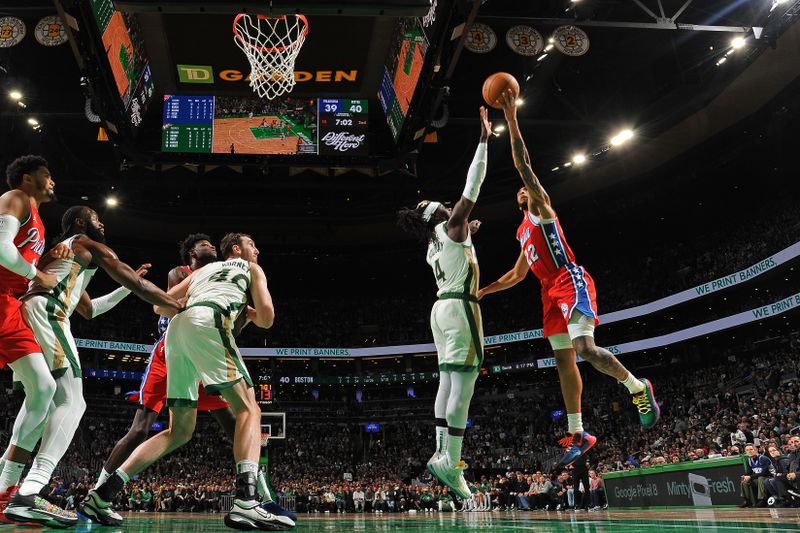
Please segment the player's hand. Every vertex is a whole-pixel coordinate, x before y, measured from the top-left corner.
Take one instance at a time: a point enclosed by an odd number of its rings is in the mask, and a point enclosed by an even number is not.
[[[147,263],[139,266],[136,270],[136,274],[140,277],[145,277],[152,266],[152,264]]]
[[[74,255],[71,247],[62,242],[55,245],[49,252],[51,256],[55,259],[69,259]]]
[[[53,274],[44,272],[37,269],[37,273],[32,280],[43,288],[47,290],[53,289],[58,283],[57,277]]]
[[[500,96],[498,100],[502,108],[507,121],[512,121],[516,120],[516,111],[517,109],[516,98],[510,89],[506,89]]]
[[[473,220],[469,222],[469,230],[471,234],[473,234],[477,233],[482,223],[478,220]]]
[[[486,294],[485,289],[479,289],[477,293],[477,296],[478,300],[481,300],[485,295]]]
[[[480,142],[486,142],[492,133],[492,125],[488,118],[488,112],[485,106],[481,106],[479,111],[481,123],[481,129]]]

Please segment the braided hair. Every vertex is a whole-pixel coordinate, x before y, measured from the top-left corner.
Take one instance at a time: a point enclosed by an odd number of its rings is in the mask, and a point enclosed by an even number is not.
[[[423,200],[417,204],[416,208],[404,208],[397,212],[398,217],[397,224],[403,231],[412,235],[421,243],[427,243],[436,239],[435,231],[435,227],[438,223],[442,222],[443,218],[438,212],[433,213],[430,219],[426,221],[423,216],[425,209],[431,202],[428,200]]]

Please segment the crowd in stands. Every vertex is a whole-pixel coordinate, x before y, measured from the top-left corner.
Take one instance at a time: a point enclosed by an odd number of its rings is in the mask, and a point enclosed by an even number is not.
[[[748,443],[766,458],[774,454],[773,471],[797,472],[797,453],[788,439],[799,434],[798,405],[800,401],[800,343],[796,338],[766,354],[718,355],[690,366],[682,356],[652,374],[661,401],[662,416],[658,431],[643,432],[625,389],[606,377],[592,377],[584,392],[584,422],[601,440],[587,458],[598,480],[606,472],[743,454]],[[365,434],[362,424],[338,409],[339,415],[315,420],[303,411],[293,413],[291,401],[284,408],[290,421],[286,439],[270,445],[270,473],[274,489],[294,501],[297,509],[320,512],[356,509],[352,494],[359,487],[365,492],[365,509],[380,511],[439,509],[439,503],[449,499],[449,494],[431,485],[424,467],[433,445],[432,420],[423,415],[406,418],[401,408],[383,418],[379,434]],[[464,447],[471,482],[477,487],[472,502],[457,502],[455,507],[523,509],[601,506],[599,489],[590,485],[588,497],[572,474],[550,470],[561,451],[554,446],[563,431],[564,419],[553,419],[552,410],[561,404],[556,387],[531,387],[527,376],[503,384],[477,388]],[[231,447],[212,418],[202,415],[193,441],[167,458],[154,464],[122,492],[115,503],[122,509],[216,511],[233,486],[233,468],[229,468]],[[46,496],[69,505],[88,490],[116,440],[124,434],[132,417],[132,409],[108,408],[108,400],[88,394],[89,410]],[[20,398],[0,388],[0,434],[6,443]],[[771,483],[753,481],[759,496],[764,496]],[[432,404],[432,394],[409,405]],[[345,493],[343,509],[336,496]],[[373,504],[366,496],[373,493]]]

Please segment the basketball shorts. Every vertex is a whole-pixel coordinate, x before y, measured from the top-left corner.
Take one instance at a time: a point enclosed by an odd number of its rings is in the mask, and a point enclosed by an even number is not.
[[[198,405],[198,384],[202,382],[205,392],[212,394],[233,386],[243,379],[252,388],[253,383],[236,344],[231,330],[233,321],[209,307],[196,306],[189,308],[172,319],[166,333],[165,342],[165,350],[167,374],[167,405],[177,407],[193,407]]]
[[[551,282],[542,285],[542,299],[544,316],[543,327],[543,334],[545,338],[558,334],[568,334],[568,322],[576,310],[588,317],[594,319],[595,326],[599,324],[596,301],[596,295],[594,281],[584,268],[574,264],[569,264]]]
[[[59,377],[68,371],[72,372],[74,377],[80,378],[82,374],[76,343],[72,335],[69,318],[58,301],[46,295],[34,295],[26,298],[22,303],[22,314],[25,321],[32,330],[50,369],[54,376]]]
[[[10,294],[0,292],[0,369],[32,353],[38,353],[42,351],[31,329],[24,320],[21,309],[23,303]]]
[[[437,351],[439,370],[444,371],[461,371],[466,372],[479,370],[483,361],[484,345],[484,339],[480,307],[476,300],[455,298],[441,299],[434,303],[431,314],[431,327]]]
[[[167,368],[165,356],[165,339],[163,335],[153,348],[149,362],[142,379],[140,389],[127,395],[127,399],[155,412],[160,412],[166,403],[167,395]],[[198,389],[198,398],[197,409],[203,411],[210,411],[228,408],[229,404],[219,396],[206,394],[201,383]]]

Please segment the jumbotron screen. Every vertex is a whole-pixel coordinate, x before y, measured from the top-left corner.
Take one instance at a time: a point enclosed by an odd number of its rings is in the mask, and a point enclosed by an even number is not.
[[[162,151],[184,153],[267,154],[368,155],[368,100],[289,98],[270,101],[255,97],[165,95],[162,134]]]
[[[91,6],[100,34],[117,90],[122,101],[125,114],[132,127],[136,128],[141,124],[143,116],[154,93],[154,84],[139,25],[135,14],[117,11],[111,0],[91,0]]]

